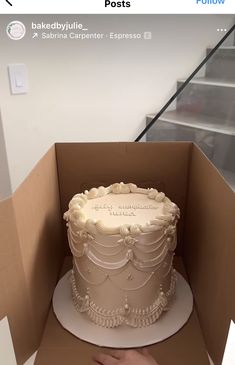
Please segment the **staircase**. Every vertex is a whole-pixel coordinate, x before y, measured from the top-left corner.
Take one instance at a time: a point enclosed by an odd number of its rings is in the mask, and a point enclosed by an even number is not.
[[[194,78],[177,98],[175,108],[167,111],[160,118],[149,130],[146,137],[147,141],[192,141],[198,144],[208,157],[222,173],[235,190],[235,46],[229,47],[221,47],[211,59],[207,62],[204,77]],[[153,119],[155,115],[147,115],[147,124]],[[178,80],[177,85],[178,89],[185,80]],[[208,48],[207,52],[211,51]]]

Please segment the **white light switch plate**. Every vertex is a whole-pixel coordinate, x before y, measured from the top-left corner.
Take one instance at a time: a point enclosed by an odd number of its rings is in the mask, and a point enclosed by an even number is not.
[[[8,67],[9,77],[11,92],[13,94],[24,94],[28,93],[28,74],[27,69],[25,64],[9,64]]]

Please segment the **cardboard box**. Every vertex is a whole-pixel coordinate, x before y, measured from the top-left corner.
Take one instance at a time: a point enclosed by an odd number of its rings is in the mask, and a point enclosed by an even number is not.
[[[61,273],[71,268],[71,259],[68,247],[63,213],[67,210],[68,202],[74,194],[94,186],[105,185],[120,181],[131,182],[147,187],[155,187],[165,192],[181,209],[181,217],[179,228],[176,266],[188,277],[195,299],[195,309],[187,324],[174,336],[149,348],[161,365],[208,365],[206,350],[209,352],[215,364],[219,365],[222,359],[230,321],[235,319],[235,295],[234,290],[235,267],[233,263],[235,256],[235,195],[218,172],[198,148],[191,143],[58,143],[50,149],[11,198],[0,203],[0,319],[7,315],[9,320],[17,361],[20,365],[39,347],[35,365],[90,364],[92,354],[98,350],[95,346],[82,342],[63,329],[57,321],[50,306],[54,288]]]

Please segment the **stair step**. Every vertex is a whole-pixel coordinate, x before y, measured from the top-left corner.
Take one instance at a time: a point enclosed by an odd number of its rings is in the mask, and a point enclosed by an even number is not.
[[[235,173],[233,172],[221,169],[220,168],[220,172],[223,176],[233,191],[235,192]]]
[[[178,111],[183,112],[187,112],[199,114],[203,114],[214,118],[223,120],[228,121],[233,125],[235,120],[235,82],[229,82],[218,79],[202,78],[198,78],[191,81],[180,94],[177,98],[176,107]],[[184,80],[180,80],[176,83],[178,88],[183,84]]]
[[[235,172],[234,158],[235,154],[235,126],[233,127],[219,124],[220,121],[204,116],[198,116],[188,113],[180,113],[175,110],[164,113],[162,116],[150,129],[146,135],[146,141],[192,141],[198,145],[204,152],[207,156],[218,168],[222,168],[226,170]],[[152,113],[147,116],[147,125],[152,120],[154,116]]]
[[[232,47],[223,47],[218,50],[217,51],[208,61],[206,65],[206,71],[205,76],[209,78],[218,78],[224,80],[228,80],[228,81],[235,78],[235,48],[234,46]],[[209,47],[207,50],[207,55],[211,50]]]
[[[206,115],[198,115],[191,113],[185,113],[179,112],[176,110],[166,112],[158,119],[162,122],[193,128],[211,132],[223,134],[231,136],[235,136],[235,119],[234,121],[234,125],[226,125],[223,120],[214,117],[210,117]],[[155,114],[148,114],[147,117],[147,124],[154,118]],[[150,128],[158,128],[158,121]]]
[[[224,46],[219,48],[219,50],[224,50],[231,49],[235,50],[235,46],[234,45],[232,46]],[[213,48],[209,48],[207,49],[211,49]]]
[[[204,85],[216,87],[235,88],[235,76],[234,74],[234,79],[228,80],[225,79],[225,80],[219,78],[199,77],[194,79],[190,81],[189,85],[192,84],[200,85]],[[182,84],[187,80],[185,79],[180,79],[179,78],[178,83]]]
[[[146,137],[146,141],[191,141],[198,144],[201,149],[202,149],[209,159],[213,158],[214,149],[211,140],[213,141],[215,133],[200,130],[183,125],[171,123],[169,123],[163,120],[158,120],[154,126],[147,132]],[[147,124],[150,120],[150,117],[147,117]]]
[[[219,47],[221,48],[217,49],[216,53],[222,53],[230,50],[232,52],[234,51],[235,53],[235,46],[222,46],[224,47]],[[213,49],[213,47],[208,47],[207,49],[207,53]]]

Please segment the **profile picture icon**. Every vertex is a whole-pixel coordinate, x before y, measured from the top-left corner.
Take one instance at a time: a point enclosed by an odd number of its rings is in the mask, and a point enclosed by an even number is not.
[[[19,40],[23,38],[25,36],[26,32],[26,28],[24,24],[22,22],[18,21],[13,21],[9,23],[6,28],[6,32],[9,38],[13,40]]]

